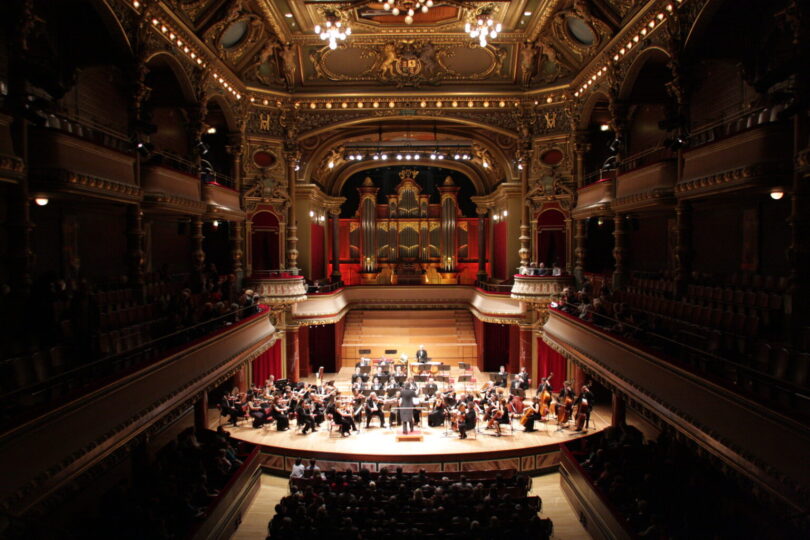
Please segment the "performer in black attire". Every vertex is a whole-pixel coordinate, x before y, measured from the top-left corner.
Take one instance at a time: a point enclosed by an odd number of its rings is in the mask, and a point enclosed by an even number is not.
[[[474,429],[476,424],[476,414],[473,407],[467,407],[464,405],[459,405],[459,413],[462,417],[458,424],[458,428],[461,439],[467,439],[467,431]]]
[[[418,362],[423,363],[428,361],[428,356],[427,352],[424,348],[424,345],[420,344],[419,349],[416,353],[416,358]]]
[[[296,414],[299,424],[303,424],[304,426],[302,433],[306,435],[310,429],[314,432],[317,432],[317,428],[315,424],[315,421],[311,413],[310,409],[301,402],[296,410]]]
[[[423,389],[424,395],[428,397],[432,397],[436,392],[438,388],[437,384],[434,381],[432,377],[428,378],[428,382],[424,385]]]
[[[385,420],[382,408],[383,404],[378,398],[376,392],[371,392],[365,404],[366,424],[367,429],[370,425],[371,419],[375,416],[379,417],[381,427],[385,428]]]
[[[495,386],[502,387],[507,387],[508,374],[506,371],[504,366],[500,366],[500,370],[496,375],[495,382]]]
[[[413,431],[414,421],[414,399],[417,396],[410,383],[407,383],[400,392],[399,409],[399,413],[403,427],[403,433],[407,434]]]

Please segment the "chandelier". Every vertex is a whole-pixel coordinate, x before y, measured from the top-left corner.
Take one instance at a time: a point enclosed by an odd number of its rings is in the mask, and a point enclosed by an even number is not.
[[[326,19],[323,25],[316,25],[314,29],[315,33],[318,34],[323,41],[328,41],[330,50],[336,49],[338,40],[343,41],[347,36],[351,35],[351,28],[347,25],[344,26],[337,12],[329,10],[324,13]]]
[[[489,8],[479,12],[476,18],[475,24],[468,22],[465,26],[465,32],[469,34],[471,38],[478,39],[481,47],[487,47],[487,38],[495,39],[503,26],[499,23],[496,24],[492,17],[492,12]]]
[[[390,10],[392,14],[396,16],[402,13],[406,14],[404,21],[407,24],[413,24],[413,17],[417,11],[421,11],[423,13],[427,13],[429,9],[434,4],[433,0],[420,1],[408,0],[394,0],[392,1],[387,1],[383,3],[383,8],[386,12]]]

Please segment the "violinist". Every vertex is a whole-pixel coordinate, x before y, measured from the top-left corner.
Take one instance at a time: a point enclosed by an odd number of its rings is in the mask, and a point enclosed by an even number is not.
[[[288,415],[289,409],[285,404],[283,398],[279,397],[275,399],[271,399],[269,409],[268,416],[273,418],[275,420],[278,431],[285,431],[289,429],[289,419]]]
[[[253,427],[258,428],[265,424],[267,420],[267,416],[264,410],[260,404],[257,400],[252,399],[248,401],[247,406],[248,413],[253,419]]]
[[[334,404],[331,404],[327,410],[327,415],[331,416],[333,424],[338,427],[340,432],[343,437],[349,436],[351,434],[352,426],[354,423],[350,416],[345,415],[339,411],[338,407]]]
[[[366,398],[363,394],[359,392],[355,392],[352,397],[352,416],[356,424],[362,422],[362,416],[365,405]]]
[[[442,394],[437,393],[433,401],[433,407],[431,411],[428,415],[428,425],[431,427],[439,427],[444,423],[447,412],[448,409]]]
[[[309,430],[317,432],[316,424],[312,412],[312,406],[311,402],[306,402],[301,401],[296,411],[296,415],[299,423],[304,425],[302,432],[303,434],[307,434]]]
[[[435,394],[438,389],[437,385],[432,377],[429,377],[427,382],[423,388],[424,395],[427,397],[431,397]]]
[[[459,407],[456,417],[456,423],[461,439],[467,439],[467,431],[475,429],[477,417],[475,411],[472,407],[468,407],[462,403]]]
[[[368,428],[373,417],[376,416],[380,419],[380,427],[385,428],[385,420],[383,410],[383,405],[374,391],[372,391],[365,403],[366,424],[366,428]]]

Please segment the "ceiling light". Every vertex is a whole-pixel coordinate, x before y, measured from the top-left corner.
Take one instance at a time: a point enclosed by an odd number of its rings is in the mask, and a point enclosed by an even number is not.
[[[35,197],[34,202],[39,206],[45,206],[49,203],[49,199],[46,197]]]
[[[390,101],[389,104],[389,108],[393,108],[395,107],[395,103],[394,101]]]
[[[461,156],[459,154],[455,154],[454,157],[454,159],[458,160],[458,158],[459,160]]]
[[[396,157],[397,160],[402,160],[403,158],[404,157],[400,154],[397,154]]]
[[[456,101],[452,101],[452,107],[458,107],[458,102]]]
[[[487,38],[493,39],[497,38],[498,33],[503,29],[501,23],[495,23],[492,17],[492,9],[486,6],[478,13],[474,24],[468,22],[465,26],[465,31],[471,38],[479,40],[479,44],[482,48],[487,46]]]
[[[434,4],[433,0],[390,0],[383,3],[383,9],[386,11],[391,11],[392,14],[397,16],[404,12],[405,14],[404,22],[409,25],[413,23],[413,17],[417,11],[424,13],[427,13]]]
[[[527,17],[532,15],[532,12],[530,11],[524,11],[523,15]]]
[[[337,48],[337,41],[344,41],[351,33],[351,28],[347,25],[343,24],[337,11],[329,10],[324,13],[326,19],[323,26],[317,24],[314,29],[315,34],[318,34],[322,40],[328,42],[329,48],[333,50]]]
[[[216,131],[216,127],[210,126],[212,127],[207,128],[206,133],[209,134],[216,134],[217,130]]]
[[[770,193],[770,197],[774,200],[778,200],[782,199],[784,195],[784,191],[779,187],[777,187],[772,189]],[[46,200],[46,205],[47,203],[47,198]]]
[[[293,18],[293,14],[288,12],[289,13],[285,13],[285,17],[288,18]]]
[[[609,130],[610,128],[609,124],[605,123],[604,123],[599,126],[600,131],[604,132]]]
[[[383,160],[387,160],[388,158],[387,154],[384,153],[379,157]]]

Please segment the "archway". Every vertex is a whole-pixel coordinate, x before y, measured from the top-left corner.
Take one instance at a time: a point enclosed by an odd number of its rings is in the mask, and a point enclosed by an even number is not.
[[[279,269],[281,265],[280,226],[278,217],[270,211],[259,211],[251,217],[250,254],[250,266],[253,276]]]
[[[542,262],[547,267],[554,265],[564,268],[566,264],[566,244],[565,217],[562,212],[556,209],[549,209],[542,212],[537,218],[536,261],[538,264]]]

